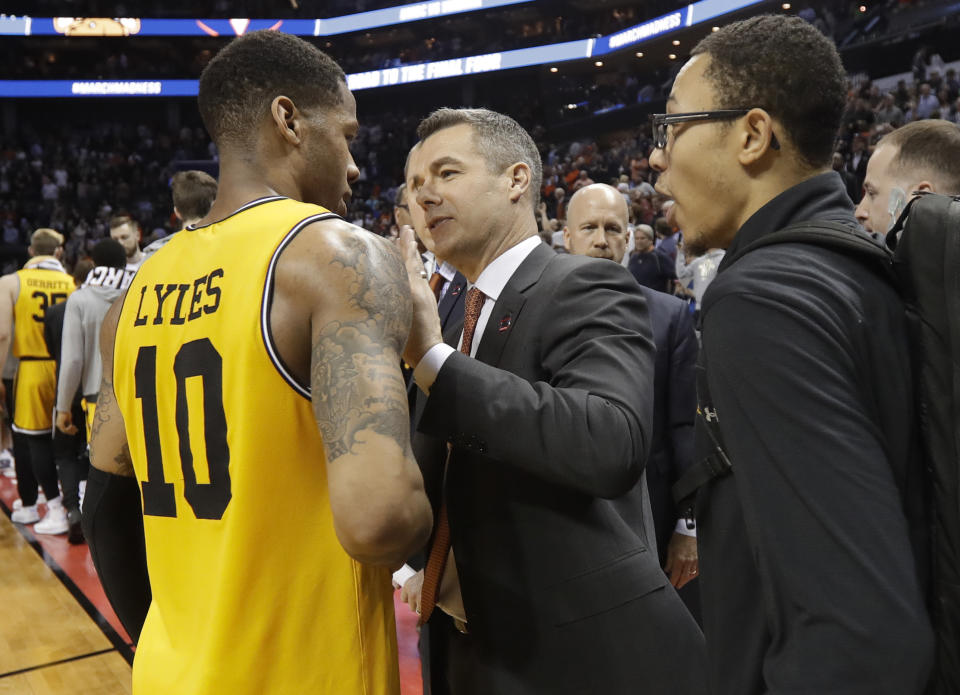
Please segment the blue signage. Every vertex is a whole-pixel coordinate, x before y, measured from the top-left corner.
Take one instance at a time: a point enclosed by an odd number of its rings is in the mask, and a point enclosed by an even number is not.
[[[347,75],[348,87],[355,91],[546,64],[597,57],[631,47],[654,38],[758,3],[763,0],[700,0],[683,9],[648,21],[604,37],[579,40],[515,50],[400,66]],[[0,80],[0,97],[196,96],[198,87],[197,80]],[[402,21],[422,20],[421,13],[462,11],[529,0],[443,0],[388,8],[391,12],[402,10],[406,12]],[[210,31],[218,31],[226,25],[239,34],[275,20],[210,20]],[[29,20],[0,17],[0,33],[19,22],[21,26],[29,27]],[[334,22],[343,18],[329,20],[283,20],[294,22]],[[142,20],[161,22],[192,22],[201,20]],[[379,10],[350,16],[355,18],[387,11]],[[243,27],[236,22],[250,22]],[[362,21],[375,21],[368,17]]]
[[[328,36],[371,29],[450,15],[530,2],[532,0],[432,0],[388,8],[323,19],[174,19],[75,17],[23,17],[0,16],[0,36],[50,36],[61,35],[74,37],[188,36],[238,36],[250,31],[270,29],[301,36]]]

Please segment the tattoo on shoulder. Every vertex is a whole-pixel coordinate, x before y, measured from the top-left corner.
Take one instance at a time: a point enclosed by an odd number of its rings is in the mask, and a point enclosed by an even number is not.
[[[134,476],[134,469],[129,447],[127,442],[124,442],[121,449],[114,458],[114,462],[116,466],[116,474],[127,476]]]
[[[331,262],[342,267],[351,298],[339,321],[334,321],[322,327],[313,347],[311,363],[312,400],[316,419],[331,462],[349,452],[358,441],[358,434],[366,429],[393,438],[403,450],[409,444],[409,421],[406,392],[399,370],[399,355],[402,351],[410,323],[411,303],[406,272],[396,250],[383,243],[356,238],[348,240]]]
[[[358,311],[360,322],[365,324],[389,341],[398,352],[402,351],[409,327],[412,309],[408,280],[402,260],[396,248],[380,239],[365,239],[358,237],[347,237],[343,246],[333,259],[331,263],[341,266],[348,284],[353,304],[350,308]]]

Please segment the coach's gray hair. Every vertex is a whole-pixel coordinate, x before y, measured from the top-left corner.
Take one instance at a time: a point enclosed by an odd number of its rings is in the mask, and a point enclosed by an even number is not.
[[[417,134],[421,142],[438,131],[461,124],[467,124],[473,128],[475,145],[482,155],[491,171],[497,173],[518,162],[523,162],[530,168],[531,176],[529,198],[535,210],[539,201],[542,178],[542,166],[540,154],[532,138],[522,126],[510,117],[487,109],[460,109],[442,108],[433,112],[418,125]]]

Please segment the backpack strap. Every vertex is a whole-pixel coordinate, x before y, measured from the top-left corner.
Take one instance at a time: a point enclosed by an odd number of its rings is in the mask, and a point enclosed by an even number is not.
[[[744,255],[756,249],[781,243],[801,243],[823,247],[856,256],[882,274],[890,282],[896,285],[897,279],[893,270],[893,256],[891,251],[877,243],[857,225],[817,220],[793,224],[775,232],[763,236],[741,250],[738,256]],[[697,381],[698,401],[698,419],[710,442],[706,443],[710,453],[687,470],[672,487],[673,497],[684,517],[689,519],[693,518],[693,509],[698,490],[714,480],[730,474],[733,470],[733,465],[725,451],[716,411],[712,404],[704,366],[698,369]],[[701,309],[700,321],[702,326],[704,315]]]
[[[712,401],[707,380],[707,368],[705,355],[701,353],[696,369],[697,411],[697,420],[698,426],[695,430],[695,439],[696,451],[708,451],[704,457],[692,465],[672,486],[672,493],[682,518],[688,519],[688,526],[692,528],[691,520],[695,518],[694,508],[698,490],[714,480],[730,474],[733,469],[733,465],[725,451],[717,413]]]
[[[759,248],[780,243],[795,243],[810,244],[857,256],[877,270],[891,283],[896,283],[897,279],[893,272],[893,255],[891,251],[871,238],[858,225],[819,220],[796,223],[775,232],[765,235],[750,244],[741,251],[741,256]]]
[[[885,244],[892,252],[896,253],[902,232],[905,230],[906,223],[910,215],[911,209],[920,199],[934,194],[928,191],[914,191],[911,195],[913,196],[903,210],[892,228],[887,234],[885,240]]]
[[[724,477],[732,472],[733,466],[722,446],[719,428],[716,419],[715,410],[708,414],[698,408],[698,416],[711,441],[712,449],[708,455],[688,469],[672,487],[672,493],[683,518],[690,519],[694,518],[694,504],[698,490],[715,479]]]

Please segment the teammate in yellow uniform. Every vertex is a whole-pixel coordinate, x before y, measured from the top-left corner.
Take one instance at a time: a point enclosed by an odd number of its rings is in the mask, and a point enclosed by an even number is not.
[[[21,453],[16,458],[17,480],[21,506],[15,509],[11,517],[15,523],[36,523],[40,517],[36,507],[39,482],[47,499],[48,513],[55,511],[62,517],[62,508],[51,439],[53,410],[56,394],[56,368],[44,339],[44,314],[48,307],[65,300],[75,288],[73,278],[66,273],[58,258],[62,254],[63,236],[54,230],[42,228],[33,232],[29,249],[31,260],[20,270],[0,278],[0,372],[5,363],[10,339],[13,333],[13,353],[19,360],[14,386],[14,418],[12,426],[14,437],[25,438],[25,446],[18,446],[18,450],[27,454],[26,461]],[[64,532],[56,529],[46,531],[40,521],[41,532]]]
[[[133,672],[134,695],[398,694],[399,686],[390,570],[426,541],[432,516],[410,445],[406,395],[399,365],[411,315],[408,285],[400,256],[390,243],[346,223],[327,209],[343,214],[357,170],[347,147],[358,129],[354,101],[339,66],[309,43],[279,32],[255,32],[234,40],[209,63],[200,81],[199,109],[220,153],[220,187],[213,208],[196,226],[183,230],[142,265],[124,299],[107,313],[102,334],[103,374],[91,443],[92,466],[84,507],[84,531],[111,602],[122,604],[126,568],[116,561],[137,550],[118,541],[122,507],[140,488],[152,600],[138,643]]]

